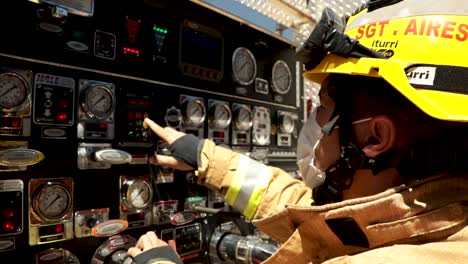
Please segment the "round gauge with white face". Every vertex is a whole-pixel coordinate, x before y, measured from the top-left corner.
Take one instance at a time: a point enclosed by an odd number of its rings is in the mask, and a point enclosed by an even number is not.
[[[131,208],[138,209],[142,209],[146,207],[151,203],[152,197],[152,190],[150,185],[147,181],[140,179],[135,180],[130,180],[125,183],[126,185],[124,196],[125,197],[126,205]]]
[[[30,88],[28,84],[24,78],[19,75],[15,73],[6,73],[0,74],[0,107],[6,110],[13,110],[18,108],[24,104],[30,95]]]
[[[253,143],[256,145],[262,145],[260,146],[268,145],[270,142],[271,123],[270,114],[268,109],[264,107],[255,107],[253,113],[253,122],[252,131]]]
[[[293,132],[295,128],[295,121],[293,117],[289,114],[283,114],[280,119],[280,131],[283,133],[289,134]]]
[[[272,90],[277,93],[282,95],[288,93],[291,87],[292,79],[291,71],[290,71],[289,67],[286,62],[282,60],[279,60],[274,63],[272,70],[272,80],[271,82]]]
[[[197,126],[201,125],[204,121],[206,117],[206,110],[204,105],[202,101],[197,99],[196,99],[188,101],[184,105],[184,118],[183,116],[184,122],[188,125],[193,126]]]
[[[54,220],[59,219],[65,216],[70,210],[72,205],[72,201],[70,192],[65,185],[58,183],[48,182],[38,189],[38,190],[33,197],[33,209],[39,216],[45,220]]]
[[[242,85],[250,85],[254,80],[256,76],[257,72],[257,66],[255,58],[249,49],[242,47],[238,47],[234,52],[232,58],[232,72],[234,81]]]
[[[211,124],[213,128],[222,129],[226,129],[224,128],[228,127],[231,122],[232,118],[232,114],[230,109],[228,105],[224,103],[214,103],[210,108],[210,124]]]
[[[107,87],[99,85],[95,86],[92,86],[85,90],[85,92],[83,100],[82,105],[87,114],[92,117],[105,118],[111,115],[115,107],[115,100],[113,92]]]
[[[235,108],[234,117],[234,128],[239,131],[245,131],[249,130],[252,126],[252,115],[251,111],[249,107],[245,105],[239,105]]]

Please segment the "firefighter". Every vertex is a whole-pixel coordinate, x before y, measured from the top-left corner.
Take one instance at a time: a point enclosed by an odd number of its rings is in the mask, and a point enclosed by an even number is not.
[[[465,263],[468,258],[468,160],[467,156],[468,138],[468,55],[466,51],[468,37],[468,0],[426,0],[423,4],[416,0],[380,0],[370,1],[346,21],[327,8],[321,19],[297,55],[307,68],[304,77],[320,84],[320,104],[309,128],[310,133],[318,133],[310,142],[311,159],[314,170],[309,177],[321,177],[313,182],[320,182],[312,189],[278,168],[270,167],[216,145],[210,140],[204,140],[167,128],[163,128],[147,118],[144,122],[162,139],[171,144],[173,156],[155,156],[153,163],[182,170],[195,169],[200,183],[223,194],[227,203],[241,212],[259,228],[282,245],[280,249],[264,263],[406,263]]]

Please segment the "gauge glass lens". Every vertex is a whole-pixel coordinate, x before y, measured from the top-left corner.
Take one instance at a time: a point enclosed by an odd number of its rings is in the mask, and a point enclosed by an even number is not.
[[[281,125],[281,129],[283,133],[292,133],[294,129],[295,125],[293,118],[289,115],[284,115],[282,119]]]
[[[151,188],[149,184],[145,181],[141,180],[137,180],[130,184],[127,191],[127,198],[129,202],[130,205],[135,208],[139,209],[143,208],[149,204],[151,197]]]
[[[27,83],[23,78],[18,75],[14,73],[5,73],[0,75],[0,107],[5,108],[15,108],[21,105],[27,99],[28,95],[28,87]]]
[[[278,60],[274,65],[272,71],[272,89],[277,93],[281,94],[285,94],[290,90],[292,78],[291,77],[291,72],[288,65],[284,61],[280,60]]]
[[[44,186],[36,198],[37,200],[38,207],[37,207],[39,215],[43,216],[44,218],[51,219],[56,219],[61,218],[67,213],[70,208],[71,204],[71,199],[69,191],[63,186],[58,184],[53,184],[55,185]]]
[[[85,103],[90,114],[100,117],[105,117],[109,116],[112,112],[114,107],[114,99],[113,95],[110,90],[106,87],[102,86],[95,86],[89,88],[86,92],[85,99]]]
[[[255,58],[248,48],[240,47],[234,51],[232,59],[232,68],[234,81],[242,85],[250,85],[254,80],[256,76],[257,72],[257,67]]]
[[[199,101],[197,100],[193,100],[189,102],[188,101],[186,112],[186,117],[190,124],[195,125],[200,125],[204,121],[206,113],[205,112],[205,108],[203,104]]]
[[[271,123],[270,117],[268,109],[261,107],[259,107],[254,110],[253,119],[253,126],[252,130],[253,140],[256,145],[266,145],[270,143]]]
[[[231,120],[231,112],[227,105],[223,104],[217,104],[214,109],[213,120],[216,125],[216,127],[222,129],[226,128],[230,124]]]
[[[242,107],[237,110],[236,122],[235,120],[236,128],[240,131],[247,131],[252,125],[252,119],[250,110],[246,107]]]

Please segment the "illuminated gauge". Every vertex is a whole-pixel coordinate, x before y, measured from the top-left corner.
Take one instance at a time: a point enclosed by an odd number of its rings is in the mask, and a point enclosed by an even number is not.
[[[255,107],[253,113],[253,124],[252,131],[253,143],[257,145],[267,145],[270,143],[271,121],[269,111],[267,108],[261,107]]]
[[[83,109],[87,112],[88,115],[92,117],[105,118],[109,116],[113,113],[115,106],[115,99],[112,91],[108,87],[97,85],[99,86],[92,86],[85,90],[85,92],[82,104]]]
[[[142,209],[146,207],[151,203],[152,199],[152,189],[150,185],[147,181],[143,180],[129,180],[125,182],[123,190],[124,191],[123,196],[126,205],[130,208],[138,209]]]
[[[210,124],[211,124],[213,128],[224,129],[230,125],[232,118],[232,114],[230,109],[228,105],[224,103],[214,103],[210,109]]]
[[[59,183],[47,182],[42,185],[42,187],[38,188],[37,191],[33,197],[33,208],[36,213],[45,220],[53,220],[60,219],[68,213],[71,208],[72,204],[72,200],[70,192],[67,187]]]
[[[279,60],[274,63],[272,71],[272,80],[271,84],[272,88],[273,91],[279,94],[285,94],[290,90],[291,86],[292,79],[291,72],[287,63],[281,60]]]
[[[0,75],[0,107],[4,108],[7,110],[14,110],[22,106],[26,101],[30,95],[30,89],[28,83],[19,75],[15,73],[4,73]]]
[[[256,60],[252,53],[248,49],[243,47],[238,47],[234,52],[232,58],[232,68],[233,78],[236,83],[243,85],[251,85],[255,78],[257,73],[257,69]]]
[[[183,106],[184,118],[183,116],[184,122],[188,125],[193,126],[197,126],[201,125],[204,121],[206,117],[206,110],[204,105],[202,101],[197,99],[193,100],[192,100],[185,102]]]
[[[280,129],[282,133],[284,133],[289,134],[293,132],[295,128],[295,121],[291,114],[282,114],[282,116],[280,118]]]
[[[245,105],[238,105],[235,110],[234,115],[234,128],[239,131],[245,131],[249,130],[252,126],[252,114],[250,108]]]

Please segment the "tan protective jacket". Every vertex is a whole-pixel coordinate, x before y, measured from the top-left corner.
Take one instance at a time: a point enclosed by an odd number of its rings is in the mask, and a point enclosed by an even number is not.
[[[442,175],[426,179],[409,186],[399,186],[376,195],[320,206],[312,206],[311,190],[300,181],[294,180],[285,172],[277,168],[265,166],[242,155],[217,146],[210,140],[204,140],[198,161],[199,167],[197,171],[199,182],[224,194],[226,200],[230,205],[239,210],[258,227],[282,245],[276,254],[269,258],[265,263],[358,263],[468,263],[468,176]]]

